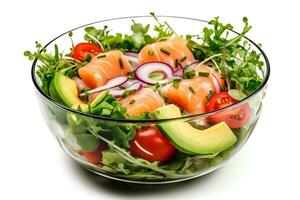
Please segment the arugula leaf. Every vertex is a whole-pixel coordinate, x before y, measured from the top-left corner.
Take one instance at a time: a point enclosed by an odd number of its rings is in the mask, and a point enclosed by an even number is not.
[[[59,50],[57,45],[55,43],[54,48],[54,55],[46,51],[39,42],[36,41],[36,50],[33,52],[29,51],[25,51],[24,54],[30,60],[38,59],[37,65],[38,69],[36,73],[40,79],[42,84],[41,88],[45,93],[49,95],[49,88],[51,80],[54,78],[55,73],[59,71],[63,73],[65,75],[69,77],[73,77],[77,74],[76,69],[85,63],[80,64],[76,62],[72,61],[68,61],[64,59],[62,53],[59,53]]]
[[[123,35],[121,33],[111,34],[110,31],[107,26],[104,26],[103,29],[97,29],[94,27],[86,27],[85,29],[85,33],[86,31],[84,38],[86,41],[92,42],[102,46],[106,52],[107,51],[113,49],[118,49],[124,51],[139,51],[142,47],[146,45],[154,42],[154,40],[148,33],[150,26],[149,24],[144,27],[141,23],[137,23],[133,21],[133,23],[131,26],[132,35],[127,34]]]
[[[230,90],[231,89],[238,89],[248,95],[254,92],[262,83],[262,78],[258,75],[257,70],[262,71],[263,62],[260,59],[260,54],[250,48],[247,40],[243,40],[243,36],[252,28],[249,24],[247,18],[243,17],[244,26],[243,31],[238,35],[232,38],[229,38],[230,32],[234,27],[230,24],[224,24],[220,22],[218,16],[209,22],[212,28],[207,27],[203,28],[203,35],[198,35],[194,36],[190,35],[186,35],[187,45],[193,53],[196,59],[205,61],[206,62],[210,62],[214,65],[216,69],[221,70],[222,75],[225,79]],[[206,60],[209,56],[210,60]]]
[[[98,148],[100,141],[99,139],[90,134],[80,134],[76,136],[77,141],[83,151],[93,152],[94,151]]]
[[[150,12],[150,15],[153,16],[157,23],[158,24],[154,26],[154,31],[156,31],[158,33],[157,38],[157,40],[165,40],[169,38],[174,34],[176,33],[174,31],[169,24],[165,21],[164,24],[159,21],[155,14],[156,13]]]

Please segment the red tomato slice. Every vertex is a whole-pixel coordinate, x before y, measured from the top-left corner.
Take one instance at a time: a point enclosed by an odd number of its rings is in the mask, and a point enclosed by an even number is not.
[[[72,57],[78,60],[83,61],[84,61],[86,57],[88,54],[92,57],[104,51],[103,50],[100,46],[96,45],[98,44],[90,43],[78,43],[74,48],[72,53]]]
[[[231,128],[239,128],[243,126],[249,122],[251,117],[251,110],[250,106],[247,103],[230,110],[217,113],[209,117],[214,123],[218,123],[223,121]],[[229,92],[222,92],[214,95],[210,100],[208,104],[207,111],[209,112],[223,108],[231,105],[239,101],[231,97],[228,93]]]
[[[152,127],[148,128],[143,128],[138,130],[134,138],[130,142],[130,151],[136,156],[152,162],[154,161],[158,161],[162,163],[166,162],[167,161],[173,156],[175,152],[175,148],[173,146],[156,128]]]
[[[102,151],[106,149],[107,147],[107,145],[103,143],[103,144],[101,143],[97,149],[96,151],[90,152],[81,151],[80,154],[81,155],[85,157],[89,162],[96,165],[100,163],[102,160]]]

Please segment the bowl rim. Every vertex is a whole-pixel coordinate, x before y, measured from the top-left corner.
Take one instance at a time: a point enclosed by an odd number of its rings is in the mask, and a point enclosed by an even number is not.
[[[35,87],[40,95],[49,103],[64,110],[72,113],[89,117],[102,120],[118,122],[127,123],[146,123],[161,122],[179,120],[184,120],[202,117],[206,117],[210,115],[237,107],[250,100],[253,98],[261,91],[266,87],[270,76],[270,63],[268,58],[265,53],[260,46],[253,41],[249,37],[243,36],[244,39],[248,40],[251,44],[255,46],[262,55],[265,62],[266,68],[265,76],[264,76],[262,84],[251,94],[245,98],[232,105],[216,110],[199,114],[188,115],[174,118],[156,119],[123,119],[108,117],[92,114],[82,112],[72,108],[66,106],[60,103],[53,100],[50,96],[43,92],[37,81],[35,69],[36,69],[38,60],[39,59],[35,58],[32,64],[31,71],[31,77]],[[72,31],[74,31],[82,28],[88,26],[103,22],[119,20],[125,19],[148,18],[153,17],[149,15],[142,15],[140,16],[131,16],[112,18],[97,21],[82,25],[65,32],[57,36],[48,42],[43,48],[47,47],[56,40]],[[182,19],[201,22],[203,23],[207,23],[210,21],[200,19],[187,17],[166,15],[157,15],[157,17],[165,18]],[[236,34],[241,34],[234,30],[230,30]]]

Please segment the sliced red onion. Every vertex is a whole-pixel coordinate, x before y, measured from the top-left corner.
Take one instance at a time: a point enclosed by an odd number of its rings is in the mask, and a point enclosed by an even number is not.
[[[92,94],[98,92],[100,92],[107,89],[113,88],[117,86],[119,86],[125,83],[128,79],[128,77],[124,76],[119,76],[117,77],[116,77],[109,79],[105,85],[99,87],[88,91],[80,94],[79,96],[84,96],[88,94]]]
[[[181,64],[179,64],[178,68],[176,70],[173,75],[175,76],[182,77],[183,77],[184,73],[184,72],[183,68]]]
[[[186,69],[190,70],[195,68],[200,64],[202,63],[199,61],[194,61],[196,62],[192,62],[192,63],[188,65]]]
[[[75,82],[78,92],[81,92],[84,88],[88,88],[88,87],[84,81],[78,77],[73,77],[75,78],[72,78]]]
[[[128,51],[124,53],[126,56],[134,57],[138,58],[138,53],[130,51]]]
[[[143,64],[136,69],[134,73],[137,79],[143,82],[148,84],[163,83],[167,82],[170,79],[174,77],[173,72],[174,74],[172,67],[169,65],[165,63],[161,62],[151,62]],[[149,77],[150,74],[155,73],[155,72],[162,73],[164,77],[164,79],[160,80],[154,80]]]
[[[221,87],[219,82],[215,74],[213,73],[211,73],[213,82],[216,88],[216,93],[222,92],[221,91]]]
[[[122,97],[123,93],[127,90],[135,90],[137,91],[144,87],[143,86],[141,82],[137,81],[135,81],[135,82],[128,86],[124,89],[119,88],[117,87],[113,88],[108,92],[112,95],[117,98],[118,98]],[[122,85],[120,86],[126,87],[123,85],[126,85],[128,81]]]
[[[133,68],[134,69],[136,69],[137,68],[139,64],[138,53],[132,52],[125,52],[125,55],[131,64]]]

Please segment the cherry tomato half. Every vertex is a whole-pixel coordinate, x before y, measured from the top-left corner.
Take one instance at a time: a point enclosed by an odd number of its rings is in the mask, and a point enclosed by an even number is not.
[[[92,57],[104,51],[103,50],[100,46],[96,45],[98,44],[90,43],[78,43],[74,48],[72,53],[72,57],[78,60],[83,61],[84,61],[86,57],[88,54]]]
[[[107,150],[107,145],[103,143],[100,143],[99,147],[95,151],[91,152],[81,151],[80,154],[81,155],[86,158],[89,162],[96,165],[100,163],[102,160],[102,150],[103,152],[106,148]]]
[[[249,122],[251,117],[251,110],[250,106],[246,103],[235,108],[234,109],[217,113],[209,117],[214,123],[218,123],[224,121],[231,128],[239,128],[243,126]],[[209,112],[226,107],[235,103],[239,101],[231,97],[228,93],[229,92],[221,92],[216,94],[210,99],[210,100],[208,104],[207,111]]]
[[[173,156],[175,152],[175,148],[173,146],[156,128],[152,127],[148,128],[142,128],[138,130],[134,138],[130,142],[130,151],[136,156],[152,162],[154,161],[158,161],[162,163],[163,163],[167,161]]]

